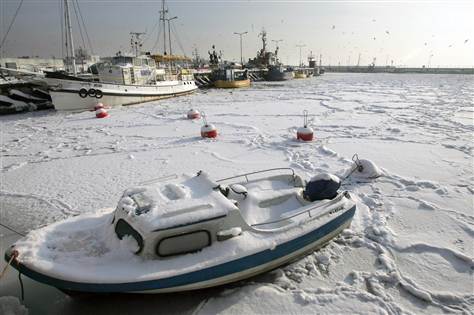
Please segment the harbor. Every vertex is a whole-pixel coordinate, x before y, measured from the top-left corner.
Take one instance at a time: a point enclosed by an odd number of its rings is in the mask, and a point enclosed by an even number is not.
[[[253,2],[99,1],[58,0],[40,4],[16,0],[0,4],[0,254],[0,314],[17,315],[56,314],[284,314],[467,314],[473,309],[474,257],[473,175],[474,89],[468,14],[472,4],[425,6],[420,16],[417,4],[329,3],[320,2],[268,3]]]

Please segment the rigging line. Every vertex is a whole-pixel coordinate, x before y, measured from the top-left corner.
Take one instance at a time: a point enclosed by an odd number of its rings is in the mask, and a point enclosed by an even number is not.
[[[0,44],[0,49],[2,48],[11,29],[15,21],[21,7],[24,1],[25,0],[20,0],[19,6],[17,8],[14,15],[12,20],[2,40]]]
[[[81,10],[80,5],[79,7],[79,2],[80,1],[76,0],[76,4],[78,9],[79,15],[81,19],[83,26],[87,41],[88,41],[89,47],[92,55],[94,54],[94,50],[89,36],[88,33],[84,20]]]
[[[76,19],[78,25],[79,31],[81,38],[84,49],[86,48],[86,46],[83,34],[82,29],[79,18],[78,13],[76,7],[76,2],[74,1],[72,1],[72,4],[74,12]]]
[[[175,37],[177,41],[182,53],[184,54],[182,55],[186,57],[186,54],[180,39],[178,35],[175,27],[173,23],[171,23],[173,34]]]
[[[157,27],[160,22],[159,18],[158,21],[157,19],[150,33],[148,33],[148,36],[144,39],[143,44],[144,44],[151,38],[153,33]]]
[[[151,52],[155,51],[156,48],[159,44],[160,39],[161,35],[162,29],[160,26],[158,30],[158,34],[157,36],[154,44],[151,50]]]

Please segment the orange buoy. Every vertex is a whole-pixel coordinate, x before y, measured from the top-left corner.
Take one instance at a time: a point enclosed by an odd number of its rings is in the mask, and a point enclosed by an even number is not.
[[[190,109],[187,114],[187,118],[190,119],[198,119],[202,116],[201,115],[199,111],[194,109]]]
[[[108,112],[103,108],[99,108],[95,111],[96,115],[96,118],[104,118],[108,116]]]
[[[206,117],[206,114],[203,112],[202,111],[203,125],[201,128],[201,137],[206,138],[216,138],[217,136],[217,130],[215,126],[211,124],[208,124]]]
[[[306,110],[303,111],[304,119],[304,126],[297,129],[297,138],[298,140],[307,141],[312,141],[314,136],[314,132],[312,128],[310,127],[308,127],[308,111]]]

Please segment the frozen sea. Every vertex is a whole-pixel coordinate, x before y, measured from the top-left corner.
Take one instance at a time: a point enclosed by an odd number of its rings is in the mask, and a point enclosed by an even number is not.
[[[39,112],[1,117],[0,180],[0,221],[22,232],[77,214],[115,206],[125,188],[147,180],[171,174],[192,173],[203,169],[216,178],[272,167],[292,167],[307,177],[322,171],[341,175],[350,167],[353,153],[372,161],[383,170],[383,177],[370,181],[353,178],[344,184],[344,189],[352,191],[358,200],[358,208],[352,226],[326,247],[292,264],[240,283],[201,291],[161,295],[106,295],[76,299],[66,296],[57,290],[30,280],[23,276],[25,287],[24,305],[31,314],[300,314],[328,313],[375,314],[471,314],[474,307],[474,77],[461,75],[385,74],[328,74],[320,77],[279,83],[257,82],[251,88],[238,90],[202,90],[194,95],[109,110],[110,117],[97,120],[92,112],[77,113]],[[0,311],[15,310],[21,315],[24,308],[16,305],[20,290],[15,269],[9,269],[4,279],[0,280]],[[208,121],[217,127],[219,134],[217,140],[200,139],[201,121],[189,121],[184,116],[191,107],[206,112]],[[303,125],[303,110],[308,110],[310,126],[315,130],[315,141],[306,144],[295,140],[296,129]],[[1,254],[19,237],[3,227],[0,231],[0,250]]]

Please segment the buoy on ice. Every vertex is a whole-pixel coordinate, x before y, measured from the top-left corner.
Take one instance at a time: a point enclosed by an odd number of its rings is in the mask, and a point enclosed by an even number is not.
[[[201,115],[199,111],[194,109],[190,109],[187,114],[187,118],[190,119],[198,119],[202,116]]]
[[[312,141],[314,136],[314,132],[312,128],[310,127],[308,127],[308,111],[306,110],[303,111],[304,119],[304,126],[297,129],[297,138],[298,140],[307,141]]]
[[[201,116],[202,116],[203,120],[203,125],[201,128],[201,137],[206,138],[216,138],[217,136],[217,130],[215,126],[211,124],[208,124],[205,113],[203,112]]]
[[[374,179],[379,177],[383,175],[383,173],[377,165],[373,162],[369,160],[365,159],[359,159],[357,154],[353,155],[352,160],[354,164],[348,174],[345,178],[351,176],[362,179]]]
[[[97,111],[98,109],[102,109],[106,107],[102,104],[104,103],[97,103],[94,107],[94,111]]]
[[[97,118],[104,118],[108,116],[108,112],[103,108],[99,108],[95,111],[96,117]]]

